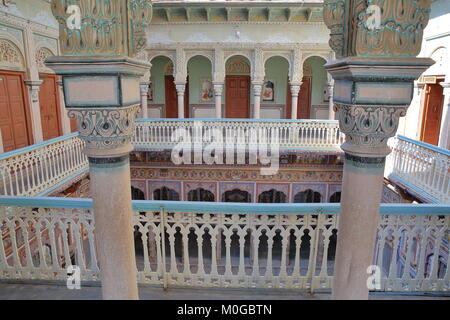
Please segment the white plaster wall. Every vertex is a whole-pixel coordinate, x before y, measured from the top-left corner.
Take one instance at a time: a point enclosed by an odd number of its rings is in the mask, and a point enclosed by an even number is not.
[[[179,43],[213,43],[217,42],[228,43],[273,43],[294,44],[298,43],[323,44],[328,44],[329,32],[324,23],[318,24],[210,24],[206,25],[196,24],[151,25],[147,34],[149,45],[156,44]]]

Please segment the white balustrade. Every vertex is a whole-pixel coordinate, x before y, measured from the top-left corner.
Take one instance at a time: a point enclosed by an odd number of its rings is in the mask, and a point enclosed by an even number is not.
[[[60,137],[38,144],[2,154],[0,157],[0,195],[33,196],[39,195],[44,193],[56,185],[73,176],[79,175],[83,170],[87,170],[88,166],[88,162],[86,157],[82,152],[85,143],[79,138],[77,134],[68,134],[70,135]]]
[[[331,288],[335,254],[339,204],[259,204],[147,201],[133,201],[136,254],[139,283],[165,286],[206,287],[304,289],[311,291]],[[22,279],[66,280],[66,267],[71,264],[79,265],[83,281],[99,281],[99,271],[95,250],[92,202],[88,199],[0,197],[0,223],[2,234],[0,245],[0,279]],[[450,207],[446,205],[423,205],[382,205],[374,261],[381,269],[381,291],[414,292],[450,292],[449,247],[450,221]]]
[[[219,130],[223,137],[224,141],[233,142],[234,146],[241,149],[256,147],[257,142],[263,140],[266,144],[276,143],[280,150],[287,149],[319,150],[341,152],[340,146],[344,140],[344,136],[340,133],[338,121],[329,120],[290,120],[282,119],[278,120],[266,119],[257,120],[253,119],[136,119],[136,132],[133,141],[136,150],[158,149],[171,148],[178,144],[178,140],[173,139],[176,130],[185,130],[195,142],[207,142],[212,133],[212,129]],[[267,139],[257,138],[261,136]]]
[[[397,136],[390,141],[392,152],[387,159],[385,175],[389,180],[399,183],[409,191],[420,198],[434,202],[450,203],[450,151],[438,147],[401,136]]]

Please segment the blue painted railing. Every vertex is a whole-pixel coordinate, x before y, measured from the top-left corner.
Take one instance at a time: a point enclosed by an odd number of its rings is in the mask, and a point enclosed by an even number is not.
[[[279,203],[275,204],[265,203],[241,203],[219,202],[201,202],[179,201],[165,201],[133,200],[133,210],[140,211],[149,211],[182,212],[205,213],[225,213],[256,214],[328,214],[328,215],[339,214],[340,208],[340,204],[336,203]],[[25,207],[62,208],[68,208],[92,210],[93,208],[92,199],[78,198],[38,197],[26,197],[0,196],[0,206]],[[450,215],[450,204],[381,204],[380,210],[380,214],[385,215]]]
[[[40,143],[14,150],[7,152],[5,152],[0,154],[0,160],[2,160],[10,158],[37,150],[50,145],[63,141],[70,139],[70,138],[78,136],[79,134],[78,132],[74,132],[69,134],[50,139]]]

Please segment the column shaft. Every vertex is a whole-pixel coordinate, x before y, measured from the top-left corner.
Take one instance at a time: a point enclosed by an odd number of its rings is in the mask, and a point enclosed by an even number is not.
[[[178,105],[178,118],[185,118],[185,103],[184,99],[185,91],[185,84],[176,84],[177,95]]]
[[[261,101],[261,96],[262,84],[258,83],[257,84],[253,84],[254,102],[254,114],[253,118],[256,119],[260,119],[260,113],[261,105],[260,107]]]
[[[148,91],[149,83],[145,82],[140,84],[141,104],[141,117],[144,118],[148,118]]]
[[[368,158],[356,157],[346,154],[342,187],[341,211],[339,217],[339,225],[332,298],[337,299],[368,299],[369,291],[366,283],[369,276],[366,272],[368,267],[372,264],[373,249],[375,245],[376,235],[380,215],[379,211],[382,187],[384,166],[384,157],[378,158]]]
[[[300,88],[301,85],[297,84],[291,84],[290,88],[291,92],[291,119],[297,119],[298,109],[298,96]]]
[[[223,84],[214,84],[215,103],[215,108],[216,118],[220,119],[221,117],[222,119],[222,98]]]
[[[102,291],[104,299],[138,299],[135,252],[132,225],[131,191],[129,160],[128,155],[120,157],[108,158],[89,158],[91,187],[94,206],[95,222],[95,238],[99,264],[101,269]]]

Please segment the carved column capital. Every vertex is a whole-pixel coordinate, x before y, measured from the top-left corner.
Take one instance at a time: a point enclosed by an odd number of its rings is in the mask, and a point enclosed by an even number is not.
[[[291,83],[290,86],[291,95],[294,97],[296,97],[300,94],[299,93],[301,86],[301,82],[299,83]]]
[[[422,59],[412,58],[405,59],[369,58],[350,57],[327,64],[326,68],[335,79],[333,102],[335,111],[339,120],[341,131],[346,134],[346,141],[341,148],[347,153],[362,157],[385,157],[390,151],[387,145],[388,138],[394,136],[398,128],[399,118],[405,116],[414,90],[414,81],[434,62],[426,57]]]
[[[224,84],[222,83],[215,83],[213,84],[214,92],[215,96],[221,96],[223,92],[223,90]]]
[[[176,83],[176,87],[177,95],[179,96],[183,96],[185,93],[186,83]]]
[[[252,85],[254,96],[260,96],[262,91],[263,83],[258,81],[259,82],[252,82]]]

